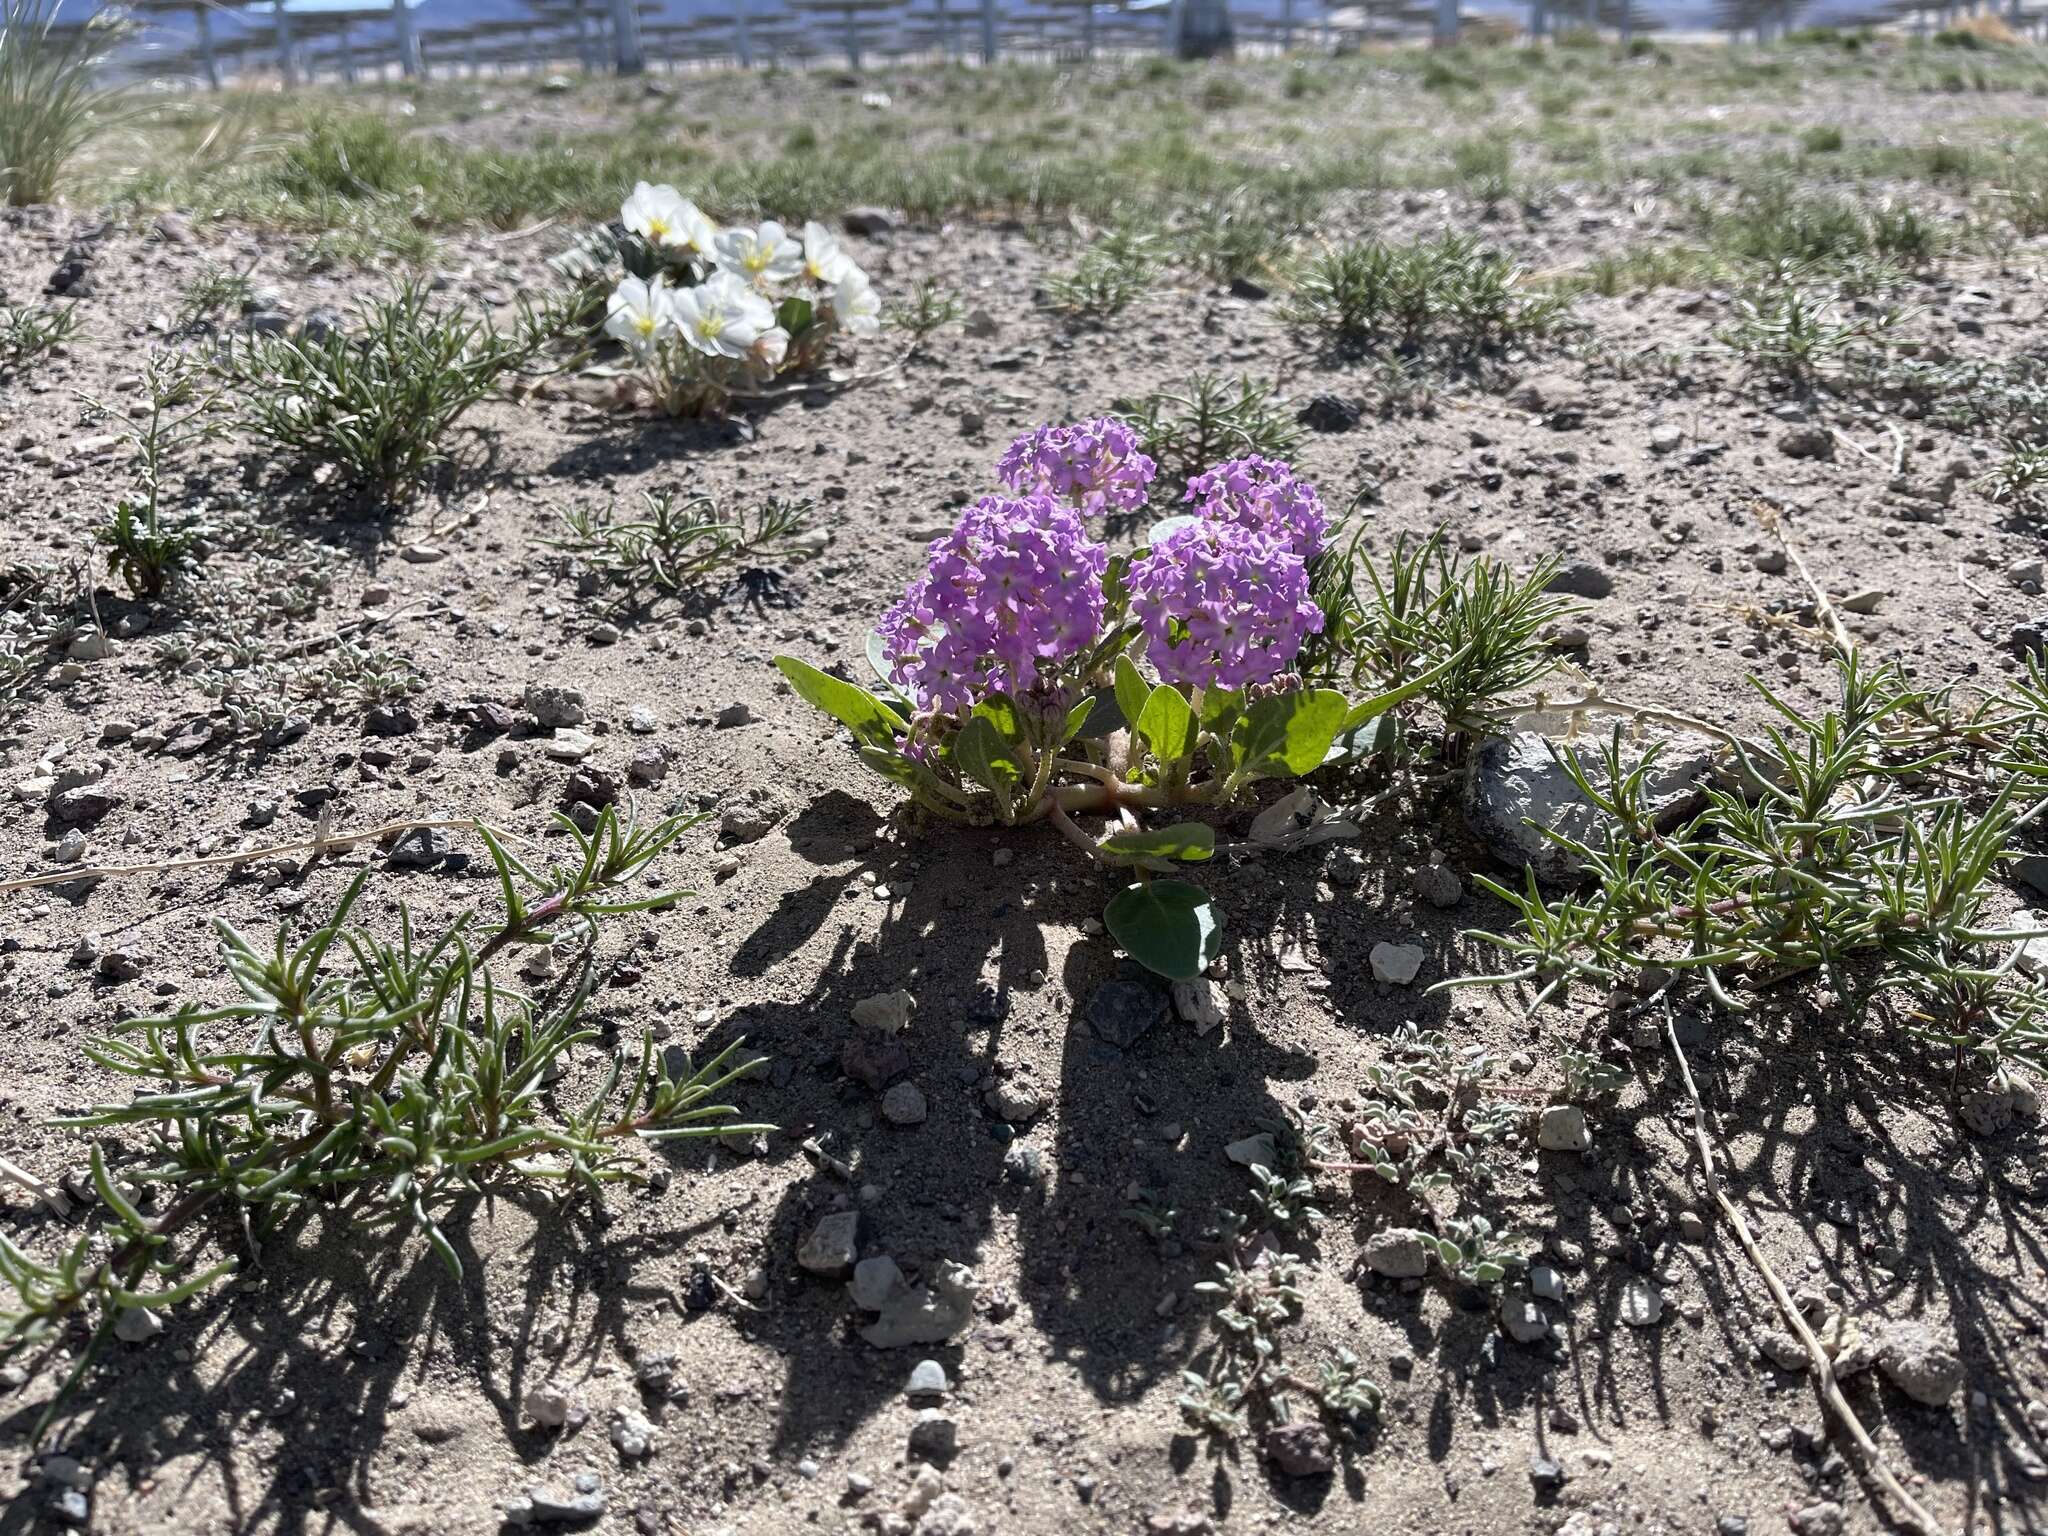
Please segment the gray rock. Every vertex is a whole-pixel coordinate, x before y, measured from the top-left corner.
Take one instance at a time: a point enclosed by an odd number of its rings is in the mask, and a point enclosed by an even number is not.
[[[578,1525],[596,1521],[606,1513],[607,1503],[601,1487],[564,1493],[537,1486],[532,1488],[523,1504],[508,1512],[508,1518],[515,1523]],[[521,1508],[526,1518],[521,1518]]]
[[[941,1263],[929,1284],[914,1287],[897,1284],[884,1298],[877,1318],[860,1330],[860,1337],[879,1350],[896,1350],[907,1343],[943,1343],[962,1334],[975,1319],[975,1273],[963,1264]]]
[[[1610,595],[1613,589],[1613,580],[1604,568],[1587,561],[1572,561],[1562,564],[1546,585],[1547,591],[1588,599],[1601,599]]]
[[[123,982],[139,979],[145,974],[153,958],[148,952],[123,946],[108,950],[99,957],[98,972],[103,979],[113,982]]]
[[[1674,424],[1665,423],[1658,426],[1651,433],[1648,446],[1652,453],[1661,456],[1675,451],[1683,442],[1685,434],[1682,429]]]
[[[950,1390],[951,1385],[943,1366],[938,1360],[926,1359],[919,1362],[913,1369],[906,1387],[906,1395],[912,1399],[931,1398],[943,1398]]]
[[[1393,1279],[1419,1278],[1427,1272],[1430,1261],[1430,1250],[1420,1233],[1398,1228],[1379,1231],[1365,1243],[1360,1256],[1365,1265],[1375,1273]]]
[[[1167,989],[1149,980],[1116,979],[1099,986],[1090,997],[1086,1006],[1087,1018],[1096,1035],[1109,1044],[1128,1049],[1171,1012],[1171,994]]]
[[[1011,1081],[1001,1081],[987,1090],[984,1096],[986,1104],[1001,1120],[1013,1124],[1021,1124],[1029,1121],[1039,1113],[1043,1106],[1043,1100],[1037,1093],[1026,1085]]]
[[[91,1511],[88,1496],[82,1491],[72,1488],[58,1488],[44,1506],[53,1522],[69,1527],[84,1528],[89,1524]]]
[[[1621,1320],[1630,1326],[1642,1328],[1656,1325],[1663,1315],[1664,1301],[1660,1291],[1648,1280],[1633,1276],[1624,1285],[1621,1293],[1619,1309]]]
[[[1205,1035],[1223,1022],[1224,1010],[1215,987],[1205,976],[1186,981],[1175,981],[1170,989],[1175,1012],[1182,1020],[1195,1026],[1198,1036]]]
[[[522,699],[523,706],[543,728],[556,729],[581,725],[586,717],[586,700],[581,690],[572,687],[535,683],[526,686]]]
[[[1835,450],[1835,437],[1826,427],[1818,425],[1806,425],[1789,427],[1778,439],[1779,450],[1788,457],[1801,459],[1832,460]]]
[[[1772,1329],[1759,1333],[1758,1348],[1778,1369],[1790,1372],[1804,1372],[1810,1367],[1811,1361],[1803,1344],[1788,1331]]]
[[[651,1423],[636,1410],[616,1410],[613,1414],[608,1437],[622,1460],[629,1462],[645,1459],[655,1447],[656,1433]]]
[[[744,701],[739,701],[725,707],[718,712],[715,718],[715,726],[719,729],[729,729],[743,727],[756,722],[758,718],[749,704]]]
[[[535,1425],[548,1428],[560,1428],[567,1424],[573,1411],[572,1401],[568,1394],[557,1387],[546,1385],[536,1385],[528,1390],[523,1401],[524,1412]]]
[[[1532,1485],[1539,1490],[1553,1491],[1562,1487],[1568,1478],[1561,1464],[1538,1453],[1531,1453],[1528,1462],[1529,1477]]]
[[[861,206],[847,210],[842,216],[842,224],[847,233],[864,238],[875,238],[889,236],[895,228],[895,218],[887,211],[873,206]]]
[[[1839,1536],[1844,1529],[1846,1516],[1842,1505],[1832,1501],[1818,1501],[1786,1516],[1788,1526],[1795,1536]]]
[[[907,1049],[896,1036],[863,1029],[849,1038],[842,1048],[839,1065],[842,1072],[878,1092],[894,1078],[909,1070],[910,1060]]]
[[[162,1333],[164,1325],[160,1316],[149,1307],[131,1306],[118,1311],[115,1319],[114,1334],[121,1342],[134,1344],[146,1342]]]
[[[1426,951],[1419,946],[1382,941],[1373,946],[1369,955],[1369,962],[1375,981],[1406,987],[1413,983],[1426,957]]]
[[[50,812],[58,820],[70,825],[91,825],[106,817],[118,802],[115,796],[92,784],[62,790],[53,795],[49,803]]]
[[[1511,866],[1533,868],[1540,881],[1557,886],[1576,882],[1580,873],[1577,857],[1538,832],[1540,826],[1588,843],[1596,837],[1600,818],[1565,768],[1553,757],[1548,739],[1529,731],[1486,739],[1472,757],[1464,784],[1463,807],[1468,824],[1496,858]],[[1660,827],[1668,827],[1702,803],[1701,781],[1713,768],[1716,748],[1704,738],[1686,735],[1669,742],[1646,779],[1646,799]],[[1578,761],[1590,782],[1601,788],[1605,777],[1596,748],[1579,747]],[[1625,764],[1640,761],[1640,755],[1625,752]]]
[[[1415,894],[1440,911],[1456,906],[1463,894],[1462,884],[1456,872],[1441,863],[1419,866],[1411,876],[1410,885]]]
[[[858,1256],[858,1235],[860,1216],[858,1210],[830,1213],[819,1221],[799,1248],[797,1260],[800,1267],[811,1273],[831,1278],[843,1279],[850,1275]]]
[[[855,1266],[848,1288],[850,1298],[863,1310],[880,1311],[893,1294],[909,1288],[894,1257],[883,1255],[860,1260]]]
[[[1925,1324],[1899,1323],[1887,1328],[1878,1347],[1877,1362],[1884,1375],[1909,1397],[1928,1406],[1944,1406],[1959,1390],[1964,1380],[1964,1368],[1954,1348]]]
[[[417,828],[401,836],[387,855],[387,866],[394,868],[426,870],[433,868],[449,857],[452,846],[446,834],[438,829]]]
[[[941,1464],[950,1461],[957,1451],[958,1429],[955,1420],[941,1409],[927,1408],[919,1411],[910,1431],[908,1439],[908,1450],[912,1459]]]
[[[916,1009],[915,997],[906,990],[900,989],[889,993],[878,994],[858,1000],[851,1007],[850,1013],[854,1024],[892,1034],[899,1033],[907,1027]]]
[[[923,1123],[928,1118],[928,1106],[925,1094],[914,1084],[906,1081],[896,1083],[883,1094],[880,1107],[883,1117],[891,1123],[900,1126],[909,1126]]]
[[[1321,1424],[1312,1420],[1277,1426],[1266,1433],[1262,1444],[1266,1457],[1282,1475],[1298,1479],[1329,1474],[1335,1464],[1330,1436]]]
[[[1517,1289],[1506,1293],[1501,1304],[1501,1323],[1504,1331],[1519,1344],[1534,1344],[1546,1339],[1550,1333],[1550,1323],[1542,1308],[1528,1292]]]
[[[544,744],[543,750],[550,759],[567,763],[579,763],[595,750],[596,744],[594,735],[574,727],[557,727]]]
[[[723,809],[720,816],[720,831],[725,838],[737,843],[751,843],[765,836],[780,821],[783,811],[779,804],[758,790]]]
[[[1028,1142],[1020,1140],[1011,1144],[1005,1152],[1001,1166],[1001,1177],[1005,1183],[1029,1187],[1040,1183],[1043,1176],[1043,1158],[1038,1148]]]

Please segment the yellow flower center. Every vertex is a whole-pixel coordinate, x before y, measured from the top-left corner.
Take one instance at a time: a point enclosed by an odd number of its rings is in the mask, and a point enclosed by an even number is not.
[[[634,323],[639,333],[644,337],[650,337],[656,329],[656,319],[650,312],[636,316]]]
[[[650,238],[658,242],[665,240],[670,232],[670,228],[666,221],[658,217],[650,217],[648,221],[648,233]]]
[[[725,319],[721,313],[709,312],[700,317],[697,324],[698,334],[706,340],[714,340],[720,335],[725,327]]]

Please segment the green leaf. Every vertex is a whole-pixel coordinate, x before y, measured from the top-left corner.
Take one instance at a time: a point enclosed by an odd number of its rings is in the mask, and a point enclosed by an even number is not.
[[[1171,980],[1193,980],[1220,954],[1223,917],[1200,888],[1175,880],[1156,880],[1131,884],[1112,898],[1104,912],[1104,923],[1119,945],[1150,970]]]
[[[1388,714],[1367,721],[1355,727],[1349,726],[1339,731],[1325,757],[1325,765],[1363,760],[1383,751],[1390,750],[1396,743],[1401,724],[1399,717]]]
[[[1192,861],[1206,860],[1213,855],[1215,843],[1213,828],[1203,823],[1182,823],[1158,829],[1120,832],[1105,837],[1099,845],[1103,852],[1123,857],[1159,858]]]
[[[1192,750],[1196,734],[1194,712],[1187,699],[1177,687],[1163,683],[1151,690],[1137,722],[1138,733],[1162,764],[1178,762]]]
[[[1321,765],[1347,715],[1344,697],[1332,689],[1305,690],[1257,699],[1246,711],[1233,734],[1235,771],[1247,777],[1305,775]]]
[[[1119,654],[1114,664],[1114,695],[1126,722],[1135,727],[1141,718],[1152,691],[1128,656]]]
[[[915,789],[918,782],[917,766],[908,756],[882,748],[865,747],[860,750],[861,761],[873,771],[907,789]]]
[[[1126,724],[1116,706],[1113,690],[1098,690],[1079,701],[1067,714],[1059,744],[1063,746],[1080,736],[1099,737]],[[1099,714],[1112,722],[1104,726],[1096,726]]]
[[[892,746],[897,736],[907,732],[908,724],[898,713],[873,694],[855,684],[830,675],[798,659],[780,655],[774,662],[801,698],[848,727],[860,742],[876,746]]]
[[[1004,797],[1024,779],[1024,769],[1009,743],[989,717],[977,710],[967,721],[955,739],[952,749],[954,763],[962,774]]]
[[[878,631],[870,630],[866,637],[864,647],[866,658],[877,679],[893,685],[890,662],[884,640]]]
[[[1365,723],[1382,715],[1420,693],[1464,659],[1470,650],[1469,645],[1427,672],[1396,688],[1362,701],[1350,707],[1342,721],[1341,732],[1348,733]]]
[[[783,300],[776,310],[776,323],[794,339],[810,328],[814,320],[813,305],[809,299],[798,296],[792,296]]]
[[[974,706],[972,717],[986,719],[1005,742],[1014,743],[1024,740],[1023,724],[1014,702],[1007,694],[993,693]]]

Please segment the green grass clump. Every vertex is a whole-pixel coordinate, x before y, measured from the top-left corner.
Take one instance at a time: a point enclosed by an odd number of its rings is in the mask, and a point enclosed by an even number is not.
[[[1332,345],[1348,350],[1390,341],[1412,348],[1437,338],[1465,351],[1488,348],[1550,332],[1562,319],[1567,301],[1558,295],[1529,295],[1511,258],[1463,235],[1447,234],[1435,240],[1404,245],[1374,240],[1334,247],[1307,264],[1283,310],[1286,319],[1298,330],[1317,333]]]
[[[1158,478],[1153,499],[1177,503],[1191,478],[1227,459],[1252,456],[1286,459],[1303,436],[1292,416],[1276,400],[1271,386],[1259,380],[1203,374],[1193,378],[1182,388],[1115,402],[1114,410],[1136,430],[1142,451],[1154,461]]]
[[[0,200],[17,207],[53,201],[64,166],[120,111],[122,92],[97,84],[99,65],[126,33],[117,15],[81,26],[58,26],[57,0],[0,0]]]
[[[36,306],[0,307],[0,378],[5,378],[27,370],[80,333],[82,326],[75,303],[61,306]]]
[[[1149,234],[1131,230],[1116,230],[1092,243],[1071,268],[1048,279],[1046,286],[1047,303],[1054,311],[1079,320],[1101,321],[1122,312],[1149,290],[1157,273],[1159,260],[1158,242]]]
[[[523,306],[513,329],[502,332],[484,317],[458,308],[433,311],[424,284],[408,281],[390,298],[369,301],[353,326],[334,328],[318,340],[280,335],[246,337],[227,352],[218,366],[240,401],[239,424],[245,432],[302,462],[337,464],[350,485],[386,501],[404,500],[442,455],[442,441],[458,419],[511,372],[528,367],[567,324],[570,300],[540,310]]]

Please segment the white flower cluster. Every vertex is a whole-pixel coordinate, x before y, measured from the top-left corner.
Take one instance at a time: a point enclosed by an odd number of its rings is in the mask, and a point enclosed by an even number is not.
[[[871,282],[824,226],[806,222],[799,241],[774,220],[721,230],[672,186],[640,182],[620,209],[622,222],[662,263],[646,278],[627,274],[610,294],[604,329],[649,370],[657,391],[674,411],[717,405],[731,390],[733,369],[758,382],[816,361],[825,340],[836,331],[862,337],[880,329],[880,302]],[[671,284],[672,272],[694,280]]]

